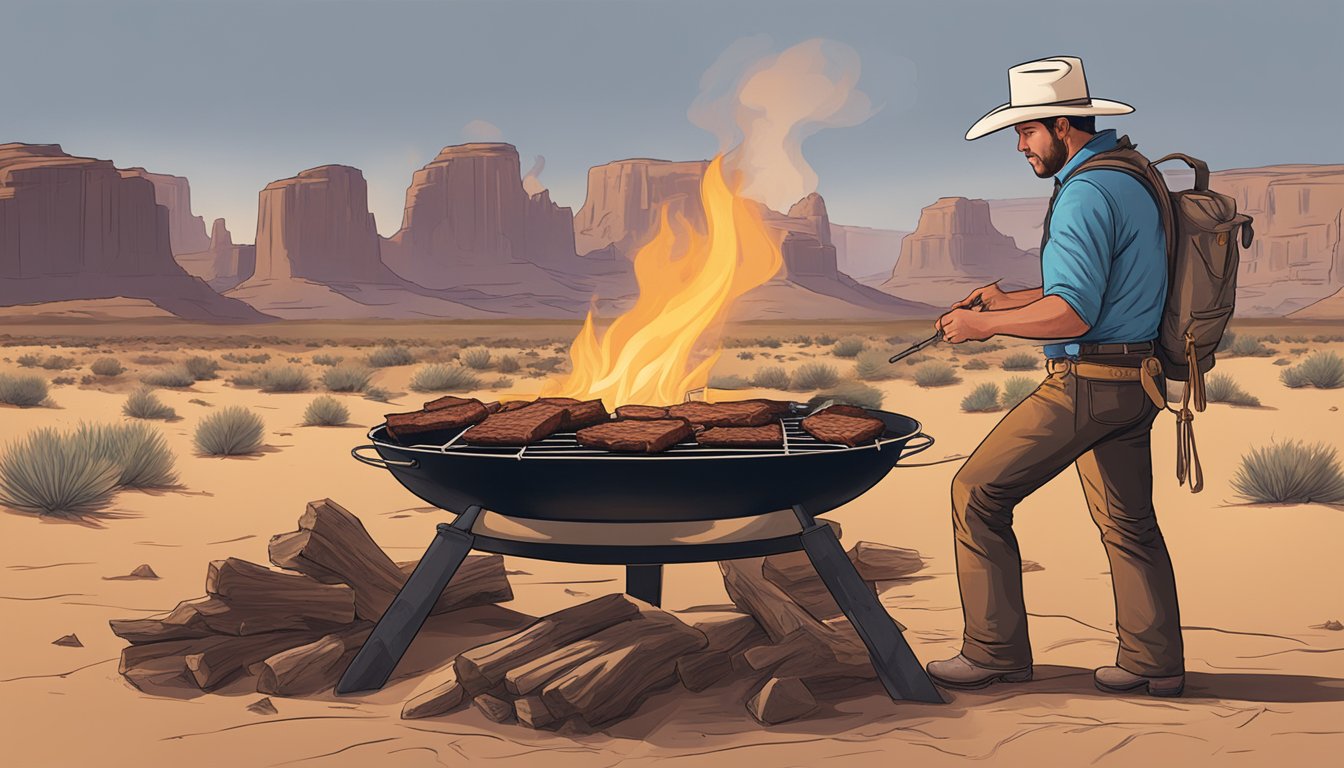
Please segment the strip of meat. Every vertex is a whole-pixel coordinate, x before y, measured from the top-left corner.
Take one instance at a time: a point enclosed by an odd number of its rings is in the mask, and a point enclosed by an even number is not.
[[[564,406],[566,415],[560,427],[561,431],[570,431],[602,423],[610,420],[610,416],[600,399],[596,399],[579,403],[575,405]]]
[[[576,435],[577,442],[583,446],[618,452],[649,453],[661,452],[691,436],[691,426],[682,419],[632,420],[613,421],[579,430]]]
[[[643,420],[666,419],[668,415],[668,408],[659,406],[639,405],[622,405],[617,407],[615,413],[618,418],[627,419]]]
[[[482,403],[473,400],[463,404],[444,407],[430,411],[417,411],[406,413],[386,414],[388,434],[399,442],[413,435],[446,430],[456,430],[469,425],[475,424],[487,418],[488,413]]]
[[[480,402],[479,400],[466,398],[450,395],[445,395],[436,399],[424,403],[423,409],[427,411],[437,410],[443,408],[456,405],[464,405],[473,402]]]
[[[833,404],[813,415],[829,414],[847,416],[858,418],[871,418],[866,410],[860,407],[846,404]]]
[[[734,402],[762,403],[769,409],[772,416],[790,415],[794,412],[792,407],[793,403],[789,401],[782,401],[763,398],[755,398],[747,400]]]
[[[683,418],[693,424],[699,424],[707,427],[726,426],[742,427],[763,425],[775,419],[766,405],[758,402],[743,401],[739,402],[711,403],[691,402],[674,405],[668,408],[668,416],[675,418]]]
[[[885,425],[881,420],[869,417],[857,417],[831,413],[820,413],[803,419],[801,425],[804,430],[820,441],[831,443],[838,443],[853,447],[873,440],[882,434]]]
[[[695,438],[698,444],[709,447],[727,447],[760,448],[782,447],[784,442],[783,430],[779,422],[756,427],[714,427],[697,434]]]
[[[561,406],[534,403],[519,409],[491,414],[483,421],[467,430],[462,437],[464,442],[474,445],[519,446],[535,443],[558,430],[565,416],[565,409]]]

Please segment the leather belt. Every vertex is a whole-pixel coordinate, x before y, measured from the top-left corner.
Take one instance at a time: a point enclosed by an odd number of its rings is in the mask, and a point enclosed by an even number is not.
[[[1079,356],[1098,355],[1121,355],[1136,354],[1149,355],[1154,353],[1156,349],[1152,340],[1143,342],[1117,343],[1079,343]]]
[[[1051,358],[1047,360],[1047,372],[1052,375],[1058,373],[1065,375],[1072,374],[1080,378],[1113,381],[1139,381],[1152,402],[1160,409],[1166,407],[1165,394],[1156,379],[1163,373],[1160,362],[1156,357],[1147,357],[1136,367],[1111,365],[1095,362],[1074,360],[1067,358]]]

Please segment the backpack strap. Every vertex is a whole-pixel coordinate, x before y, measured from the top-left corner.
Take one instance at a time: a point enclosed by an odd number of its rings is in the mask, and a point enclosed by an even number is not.
[[[1171,153],[1150,164],[1154,167],[1171,160],[1180,160],[1195,171],[1194,191],[1208,191],[1210,179],[1210,170],[1205,162],[1182,153]]]

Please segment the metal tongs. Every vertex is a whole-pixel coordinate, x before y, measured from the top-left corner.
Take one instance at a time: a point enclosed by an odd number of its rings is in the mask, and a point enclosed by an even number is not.
[[[930,346],[943,340],[943,332],[941,326],[933,335],[928,338],[914,344],[893,356],[889,359],[889,363],[895,363],[902,359],[925,349]],[[978,295],[968,306],[968,308],[983,307],[983,301]]]

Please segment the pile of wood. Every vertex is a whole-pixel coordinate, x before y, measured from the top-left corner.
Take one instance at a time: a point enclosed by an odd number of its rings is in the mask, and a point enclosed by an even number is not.
[[[875,677],[865,648],[803,553],[722,562],[720,566],[733,606],[670,613],[621,594],[609,595],[544,616],[518,633],[463,652],[424,681],[402,710],[404,719],[434,717],[471,705],[496,722],[517,722],[535,728],[555,727],[571,720],[596,728],[631,714],[650,694],[677,684],[693,692],[744,680],[755,681],[746,708],[762,723],[778,723],[805,715],[817,708],[817,698]],[[848,551],[862,577],[876,590],[876,582],[908,577],[923,567],[919,555],[912,550],[860,542]]]
[[[138,689],[153,686],[192,686],[208,692],[244,676],[255,676],[258,692],[297,696],[331,688],[416,564],[397,564],[372,540],[357,517],[329,499],[309,503],[296,530],[271,538],[268,554],[276,569],[234,558],[209,563],[203,597],[184,601],[170,612],[157,618],[110,621],[112,631],[132,644],[122,652],[119,670]],[[513,599],[501,555],[470,555],[436,603],[434,614]]]

